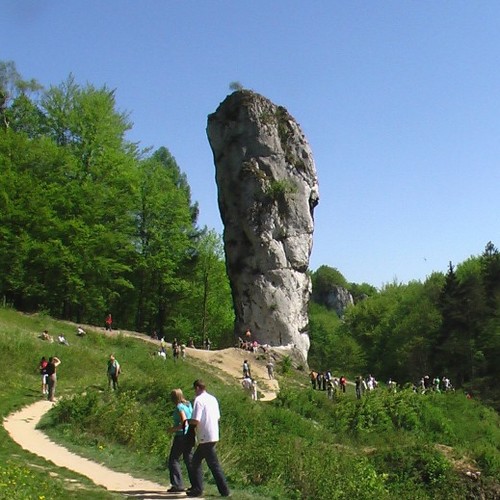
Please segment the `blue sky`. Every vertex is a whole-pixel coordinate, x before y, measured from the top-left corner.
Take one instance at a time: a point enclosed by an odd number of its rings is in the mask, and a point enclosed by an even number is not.
[[[449,260],[456,264],[481,253],[489,240],[499,246],[500,182],[500,1],[294,1],[216,1],[90,0],[74,1],[0,0],[0,60],[13,60],[23,77],[36,79],[45,86],[58,85],[72,72],[78,82],[115,89],[119,110],[128,111],[134,126],[128,137],[146,147],[167,147],[188,177],[193,197],[200,205],[199,224],[223,231],[218,209],[213,158],[205,133],[207,117],[230,92],[229,85],[234,80],[287,108],[300,124],[313,150],[320,184],[320,202],[315,212],[316,225],[310,266],[313,270],[324,264],[338,268],[350,282],[367,282],[378,287],[386,283],[425,279],[433,271],[446,271]]]

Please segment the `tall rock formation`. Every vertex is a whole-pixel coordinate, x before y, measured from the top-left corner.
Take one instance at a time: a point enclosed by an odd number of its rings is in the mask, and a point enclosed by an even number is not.
[[[295,357],[306,364],[309,345],[307,308],[311,287],[307,272],[312,245],[313,225],[313,211],[319,200],[317,176],[311,150],[298,124],[284,107],[274,105],[269,99],[250,91],[242,90],[229,95],[208,118],[207,134],[214,156],[219,207],[224,227],[224,241],[228,274],[231,285],[236,318],[235,333],[241,337],[248,327],[260,343],[268,343],[274,346],[285,346]]]

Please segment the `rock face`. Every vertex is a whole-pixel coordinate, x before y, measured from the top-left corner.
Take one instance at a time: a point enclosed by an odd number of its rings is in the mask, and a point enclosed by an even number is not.
[[[354,304],[353,298],[350,292],[345,288],[341,286],[333,286],[332,288],[324,298],[324,303],[327,308],[331,310],[334,310],[339,317],[342,317],[347,307]]]
[[[235,333],[242,337],[248,327],[259,342],[288,347],[294,356],[306,364],[309,345],[307,308],[311,286],[307,272],[312,245],[313,225],[313,211],[319,200],[317,176],[311,150],[297,123],[283,107],[277,106],[259,94],[245,90],[235,92],[226,98],[208,119],[207,135],[214,155],[219,208],[224,226],[224,241],[228,274],[231,285],[236,318]]]

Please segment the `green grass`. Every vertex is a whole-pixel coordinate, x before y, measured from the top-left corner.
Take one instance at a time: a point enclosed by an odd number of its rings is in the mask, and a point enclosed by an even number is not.
[[[290,369],[280,378],[281,392],[274,402],[253,404],[237,385],[220,377],[217,369],[194,359],[176,363],[151,357],[153,347],[141,341],[121,336],[111,338],[100,332],[90,332],[82,339],[76,337],[74,326],[57,322],[43,315],[27,316],[8,310],[0,310],[0,360],[13,371],[0,389],[0,409],[4,415],[39,398],[39,378],[36,367],[41,356],[57,355],[62,361],[58,374],[59,402],[42,422],[44,431],[78,453],[123,471],[168,485],[168,473],[164,463],[170,447],[170,438],[164,430],[170,423],[171,407],[168,396],[172,388],[181,387],[189,398],[193,398],[192,381],[200,376],[206,380],[209,391],[219,398],[222,415],[218,453],[236,499],[401,499],[494,498],[499,489],[500,473],[500,421],[496,413],[475,401],[466,400],[463,394],[417,395],[410,392],[391,394],[381,389],[357,402],[353,388],[332,403],[323,391],[312,391],[307,381],[307,373]],[[9,440],[3,428],[0,432],[2,467],[0,473],[8,479],[0,489],[0,498],[58,498],[113,498],[112,494],[92,485],[88,480],[25,452]],[[124,368],[119,390],[114,393],[107,390],[106,359],[112,351]],[[69,347],[47,344],[35,337],[46,327],[52,333],[64,332],[70,343]],[[463,463],[482,471],[482,480],[474,483],[464,475]],[[18,497],[1,494],[14,491],[12,480],[25,484]],[[208,471],[206,494],[218,496],[215,486]],[[77,478],[84,486],[83,490],[72,489],[67,480]],[[48,472],[57,474],[44,490]]]

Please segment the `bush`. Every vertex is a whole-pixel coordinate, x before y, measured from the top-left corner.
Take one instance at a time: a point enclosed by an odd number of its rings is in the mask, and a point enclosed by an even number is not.
[[[377,452],[374,457],[377,470],[385,475],[388,488],[395,491],[410,491],[419,490],[423,493],[429,494],[435,490],[441,489],[442,485],[449,484],[452,467],[443,455],[432,446],[415,443],[403,445],[393,442],[390,448]]]

